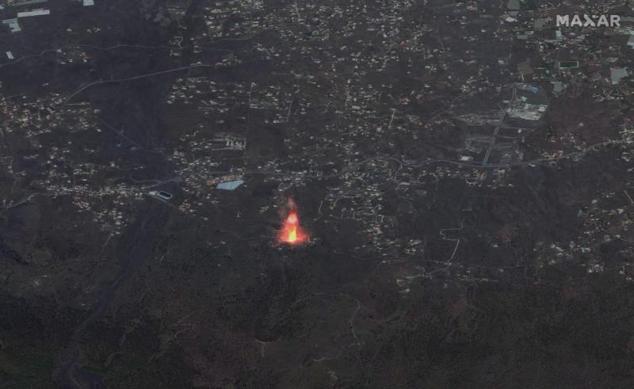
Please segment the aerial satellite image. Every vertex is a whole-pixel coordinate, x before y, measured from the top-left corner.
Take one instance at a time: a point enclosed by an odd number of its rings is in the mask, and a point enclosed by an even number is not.
[[[634,389],[634,6],[632,0],[0,0],[0,389],[183,389]]]

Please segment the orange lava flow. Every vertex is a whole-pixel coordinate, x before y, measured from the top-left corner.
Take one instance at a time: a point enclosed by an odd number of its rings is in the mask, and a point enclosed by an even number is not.
[[[309,238],[308,234],[304,231],[299,222],[299,218],[296,209],[291,209],[288,214],[279,233],[278,238],[278,242],[293,245],[297,245],[302,244],[308,242]]]

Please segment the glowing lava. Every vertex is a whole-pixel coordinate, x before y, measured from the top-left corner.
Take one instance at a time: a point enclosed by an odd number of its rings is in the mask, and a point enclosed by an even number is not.
[[[296,208],[291,208],[287,216],[279,233],[278,238],[278,242],[293,245],[297,245],[302,244],[308,242],[309,238],[308,234],[306,233],[300,225],[298,214]]]

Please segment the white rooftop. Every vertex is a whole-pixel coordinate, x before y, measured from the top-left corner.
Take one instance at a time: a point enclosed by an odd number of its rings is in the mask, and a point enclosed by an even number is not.
[[[627,68],[612,68],[610,69],[611,73],[611,81],[612,85],[616,85],[620,83],[622,79],[626,78],[630,75]]]
[[[3,20],[2,23],[9,26],[11,32],[17,32],[21,31],[21,28],[18,22],[18,19],[16,18],[12,19]]]
[[[39,16],[48,15],[50,14],[50,10],[46,9],[37,9],[30,11],[18,12],[17,16],[18,18],[25,17]]]

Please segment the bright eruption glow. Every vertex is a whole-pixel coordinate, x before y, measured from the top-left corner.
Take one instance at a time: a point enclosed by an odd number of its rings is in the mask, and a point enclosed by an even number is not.
[[[278,242],[293,245],[297,245],[305,243],[309,240],[309,236],[303,229],[300,225],[298,216],[297,209],[293,206],[290,210],[287,216],[279,233],[278,238]],[[289,204],[293,204],[290,201]]]

